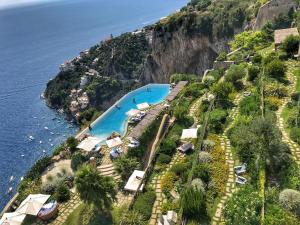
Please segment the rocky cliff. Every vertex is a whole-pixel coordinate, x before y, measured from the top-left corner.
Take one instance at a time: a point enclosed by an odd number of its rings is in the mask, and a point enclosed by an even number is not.
[[[206,69],[211,68],[214,60],[220,52],[228,50],[228,43],[236,33],[241,31],[254,17],[255,0],[221,0],[217,1],[203,0],[194,0],[179,12],[175,13],[153,25],[136,32],[124,34],[116,38],[112,38],[101,43],[84,52],[78,57],[62,65],[62,70],[57,77],[48,83],[45,96],[49,105],[57,109],[62,109],[68,114],[80,120],[83,113],[92,107],[99,111],[105,110],[114,101],[129,90],[151,82],[168,83],[171,75],[176,73],[195,74],[201,76]]]

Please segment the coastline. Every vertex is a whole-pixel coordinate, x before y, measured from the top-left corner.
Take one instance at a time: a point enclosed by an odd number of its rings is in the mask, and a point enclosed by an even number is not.
[[[105,116],[106,112],[105,112],[92,122],[92,125],[96,123],[100,120],[102,116]],[[112,105],[109,109],[113,107],[121,101],[127,94],[125,94],[125,95]],[[123,135],[124,137],[128,131],[128,121],[126,121],[125,127],[125,131]],[[77,136],[87,131],[87,128],[86,128],[81,131],[80,130],[78,131],[76,136]],[[54,150],[52,147],[50,151],[49,149],[49,154],[46,155],[52,155],[52,154]],[[8,196],[11,202],[14,199],[14,196]],[[152,20],[151,24],[156,23],[154,22],[161,19],[154,19],[156,20]],[[173,10],[171,13],[166,16],[173,14],[174,12]],[[31,166],[30,166],[28,170],[30,170],[34,164]],[[18,181],[17,186],[20,184],[20,181]],[[10,202],[7,202],[6,206],[10,203]],[[19,194],[18,193],[17,191],[15,195]],[[62,136],[65,133],[61,133]],[[156,103],[158,104],[153,104],[156,105],[161,103]],[[3,210],[6,208],[1,209]],[[184,3],[183,7],[185,5]],[[139,89],[143,87],[138,88]]]

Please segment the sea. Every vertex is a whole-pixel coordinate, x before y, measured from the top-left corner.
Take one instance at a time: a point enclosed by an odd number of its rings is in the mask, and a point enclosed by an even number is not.
[[[47,107],[41,96],[46,87],[46,83],[56,75],[60,64],[111,35],[115,36],[128,31],[132,31],[155,22],[186,5],[189,0],[57,0],[53,1],[49,0],[45,2],[34,1],[34,4],[17,6],[10,8],[0,8],[0,211],[15,193],[21,178],[39,158],[49,154],[68,137],[77,133],[77,127],[65,121],[63,116]],[[12,191],[8,192],[11,187]]]

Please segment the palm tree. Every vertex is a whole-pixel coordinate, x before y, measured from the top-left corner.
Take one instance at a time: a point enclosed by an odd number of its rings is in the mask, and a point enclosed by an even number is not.
[[[93,167],[89,165],[84,165],[78,170],[76,174],[75,181],[76,187],[81,199],[86,203],[90,204],[94,204],[96,208],[103,209],[109,209],[115,199],[116,194],[117,194],[113,178],[109,177],[101,176],[97,170]]]

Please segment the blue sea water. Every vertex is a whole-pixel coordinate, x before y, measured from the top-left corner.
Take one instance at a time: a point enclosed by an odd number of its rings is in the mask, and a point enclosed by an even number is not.
[[[20,179],[37,159],[46,154],[50,154],[54,147],[58,145],[69,136],[76,133],[77,128],[69,124],[53,111],[46,107],[44,103],[39,97],[45,88],[46,83],[57,74],[59,65],[64,61],[75,56],[81,51],[97,43],[111,34],[116,35],[127,31],[131,31],[152,23],[185,5],[189,0],[63,0],[9,9],[0,10],[0,139],[0,208],[1,210],[15,192]],[[6,193],[9,187],[14,187],[11,194]],[[32,142],[27,138],[31,135],[35,137]],[[13,182],[9,182],[10,176],[14,176]]]
[[[127,112],[132,109],[137,109],[137,104],[145,103],[146,102],[153,105],[162,102],[168,94],[170,89],[170,84],[149,84],[133,91],[124,96],[124,97],[109,109],[92,125],[92,131],[90,132],[92,135],[97,137],[103,141],[113,133],[111,132],[117,132],[123,136],[126,132],[126,125],[128,118]]]

